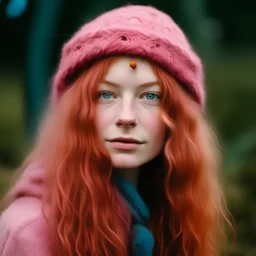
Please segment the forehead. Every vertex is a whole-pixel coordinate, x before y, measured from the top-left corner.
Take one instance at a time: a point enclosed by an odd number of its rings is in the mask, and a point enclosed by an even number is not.
[[[157,77],[153,71],[151,66],[149,62],[143,59],[138,58],[126,57],[120,57],[111,65],[106,75],[105,79],[107,80],[121,85],[122,84],[131,83],[135,85],[148,82],[157,81]],[[136,68],[134,69],[133,70],[130,66],[130,62],[135,60],[136,64]]]

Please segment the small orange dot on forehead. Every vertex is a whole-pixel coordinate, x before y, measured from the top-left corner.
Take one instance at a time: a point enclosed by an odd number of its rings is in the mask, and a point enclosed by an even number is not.
[[[130,63],[130,67],[133,69],[137,68],[136,67],[136,62],[132,61]]]

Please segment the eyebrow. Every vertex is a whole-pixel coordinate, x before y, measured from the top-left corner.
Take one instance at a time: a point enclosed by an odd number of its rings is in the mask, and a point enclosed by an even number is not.
[[[155,85],[159,85],[159,81],[154,81],[150,82],[146,82],[138,85],[138,87],[147,87]],[[103,80],[102,83],[104,83],[108,85],[116,87],[120,87],[120,85],[116,83],[106,80]]]

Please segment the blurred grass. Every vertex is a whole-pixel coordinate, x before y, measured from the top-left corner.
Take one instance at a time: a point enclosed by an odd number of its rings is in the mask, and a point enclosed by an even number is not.
[[[6,192],[9,187],[13,172],[12,171],[12,170],[0,166],[0,200],[3,196],[5,192],[6,194]]]
[[[251,129],[256,129],[256,120],[253,118],[256,105],[255,97],[256,93],[256,78],[255,74],[256,60],[255,55],[234,53],[234,55],[223,55],[214,62],[206,62],[206,77],[207,101],[210,114],[214,122],[221,137],[227,141],[231,141],[237,137],[238,135]]]
[[[14,170],[19,164],[22,159],[24,152],[25,145],[24,128],[24,109],[23,90],[24,86],[22,76],[17,70],[8,70],[0,69],[0,138],[0,199],[9,187],[10,181]]]
[[[15,70],[8,70],[10,71],[1,70],[0,77],[0,84],[1,82],[0,91],[0,164],[11,165],[16,165],[21,160],[22,152],[25,146],[24,141],[24,108],[23,91],[24,85],[22,80],[22,76]]]

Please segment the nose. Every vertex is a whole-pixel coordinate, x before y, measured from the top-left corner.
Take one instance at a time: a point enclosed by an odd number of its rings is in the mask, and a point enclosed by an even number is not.
[[[134,104],[132,103],[124,102],[122,107],[119,113],[119,115],[116,124],[118,127],[125,126],[132,127],[136,126],[136,117],[135,113]]]

